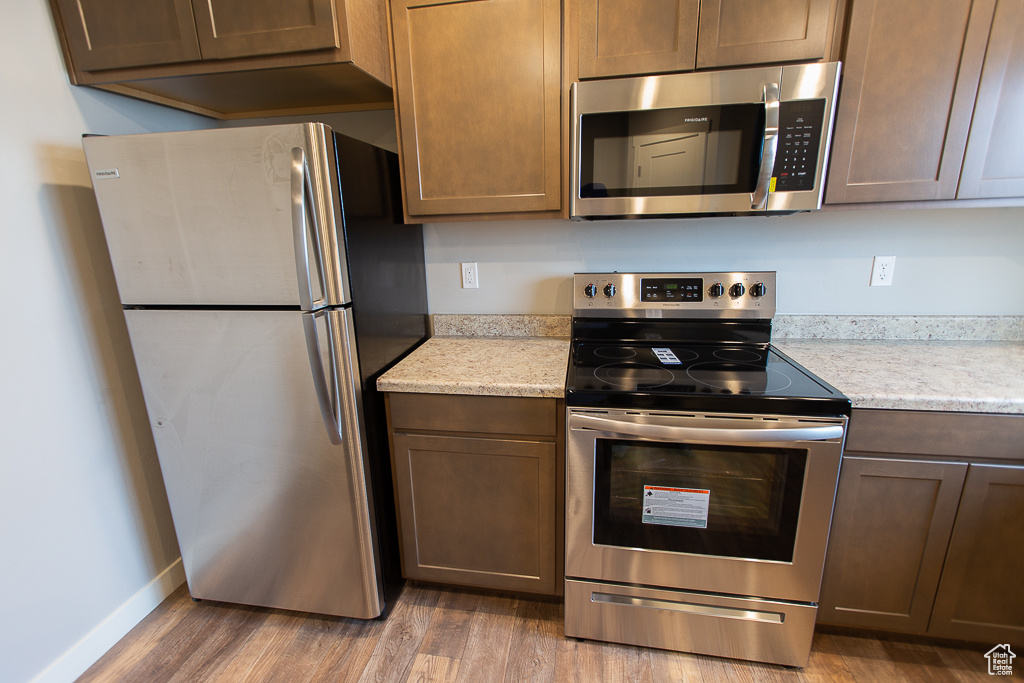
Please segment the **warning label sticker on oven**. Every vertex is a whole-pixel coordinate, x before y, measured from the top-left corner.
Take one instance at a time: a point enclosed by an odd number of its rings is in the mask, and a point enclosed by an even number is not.
[[[654,524],[698,528],[707,528],[710,494],[710,490],[678,488],[645,485],[644,490],[642,523],[647,524]]]

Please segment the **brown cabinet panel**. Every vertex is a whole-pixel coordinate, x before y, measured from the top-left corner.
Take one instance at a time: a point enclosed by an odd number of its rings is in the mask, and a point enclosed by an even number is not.
[[[956,191],[995,1],[987,0],[851,0],[842,89],[837,113],[826,200],[830,203],[953,199]]]
[[[559,415],[554,398],[514,397],[431,394],[393,393],[389,395],[391,426],[397,431],[439,431],[543,437],[555,437]]]
[[[393,437],[395,476],[402,540],[403,572],[409,578],[551,594],[556,593],[556,490],[555,443],[394,433]]]
[[[932,635],[994,643],[1009,643],[1024,647],[1024,501],[1024,467],[989,465],[971,465],[965,484],[955,527],[953,532],[929,630]]]
[[[579,67],[580,78],[690,70],[694,69],[697,43],[698,12],[700,8],[700,0],[580,0]]]
[[[191,61],[200,59],[200,50],[189,0],[137,0],[130,2],[115,0],[52,0],[63,23],[64,33],[73,57],[75,68],[85,72],[126,67]]]
[[[204,59],[215,59],[294,52],[339,47],[334,0],[192,0],[199,41]]]
[[[553,211],[561,208],[561,5],[557,0],[473,0],[462,2],[396,1],[392,3],[393,38],[397,113],[407,213],[418,218],[442,215]]]
[[[910,632],[923,632],[927,626],[963,482],[968,466],[964,464],[845,456],[842,465],[817,617],[819,623]]]
[[[698,69],[735,65],[818,60],[825,58],[830,48],[831,28],[835,20],[836,0],[762,0],[756,3],[745,0],[701,0],[699,38],[695,63]]]
[[[1024,128],[1021,124],[1024,107],[1024,0],[999,0],[994,18],[961,174],[958,198],[1024,197]]]

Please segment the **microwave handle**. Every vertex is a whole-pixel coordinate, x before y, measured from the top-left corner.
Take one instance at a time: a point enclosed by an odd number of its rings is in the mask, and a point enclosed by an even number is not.
[[[742,429],[683,427],[625,422],[612,419],[586,415],[577,414],[570,417],[570,427],[578,427],[625,435],[671,441],[699,440],[720,443],[817,441],[841,438],[845,428],[841,425],[788,428],[746,428]]]
[[[755,189],[751,196],[751,210],[766,210],[771,178],[774,167],[778,143],[780,90],[778,83],[765,83],[764,88],[765,124],[764,138],[762,147],[761,164]]]

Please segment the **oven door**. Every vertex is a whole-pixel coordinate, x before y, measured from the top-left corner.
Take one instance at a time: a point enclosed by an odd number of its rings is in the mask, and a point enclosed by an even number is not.
[[[845,433],[845,418],[805,419],[781,416],[700,415],[571,409],[568,414],[566,546],[566,576],[574,578],[813,603],[817,600]]]

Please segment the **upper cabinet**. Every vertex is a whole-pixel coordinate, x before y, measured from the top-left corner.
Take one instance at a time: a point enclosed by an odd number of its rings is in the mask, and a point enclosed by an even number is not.
[[[579,0],[579,78],[586,78],[666,72],[793,61],[812,61],[830,58],[837,16],[837,0],[765,0],[755,3],[741,0]]]
[[[894,202],[1024,196],[1024,129],[1018,123],[1024,99],[1024,0],[891,0],[852,0],[850,7],[842,89],[837,114],[826,198],[827,203]]]
[[[410,220],[442,220],[446,217],[520,216],[553,217],[561,216],[561,116],[561,6],[559,0],[472,0],[461,2],[418,0],[392,0],[392,14],[396,107],[406,212]]]
[[[386,0],[137,0],[127,3],[116,0],[51,0],[71,80],[76,84],[89,85],[221,118],[317,111],[390,107],[392,99],[387,36]]]
[[[76,68],[85,72],[108,69],[199,60],[201,56],[190,0],[141,0],[137,2],[125,3],[118,0],[53,0],[61,18],[67,45],[72,53]]]
[[[1024,126],[1020,125],[1024,109],[1024,0],[998,0],[979,87],[958,190],[958,198],[1024,197]]]

